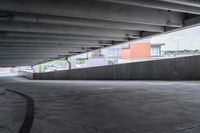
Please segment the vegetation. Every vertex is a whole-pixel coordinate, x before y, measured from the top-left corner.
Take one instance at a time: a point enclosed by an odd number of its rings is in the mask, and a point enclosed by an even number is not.
[[[36,65],[34,67],[35,72],[42,73],[40,72],[44,72],[48,69],[52,68],[52,70],[56,69],[58,67],[64,67],[68,66],[68,64],[66,60],[64,59],[60,59],[58,60],[57,60],[45,63]]]

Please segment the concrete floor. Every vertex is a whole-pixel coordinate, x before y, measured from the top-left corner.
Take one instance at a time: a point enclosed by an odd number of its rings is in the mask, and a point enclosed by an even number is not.
[[[31,133],[200,133],[200,81],[187,81],[181,82],[171,81],[32,81],[15,77],[0,77],[0,86],[3,87],[21,92],[33,98],[35,103],[35,113],[34,122],[31,129]],[[0,95],[0,133],[18,133],[18,131],[23,122],[26,110],[26,101],[20,96],[11,92],[7,92],[6,96]]]

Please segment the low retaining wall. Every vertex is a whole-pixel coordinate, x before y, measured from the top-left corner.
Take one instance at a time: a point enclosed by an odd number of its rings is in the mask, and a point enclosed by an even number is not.
[[[91,68],[75,69],[71,70],[54,72],[42,73],[34,73],[33,78],[35,79],[50,80],[48,79],[57,80],[110,80],[199,80],[200,78],[200,56],[191,56],[189,57],[185,57],[169,59],[157,60],[141,62],[130,63],[124,64],[105,66],[95,67]]]
[[[33,73],[22,71],[18,71],[18,75],[25,78],[29,79],[33,79]]]
[[[22,71],[20,71],[12,69],[11,72],[21,77],[23,77],[29,79],[33,79],[33,73]]]

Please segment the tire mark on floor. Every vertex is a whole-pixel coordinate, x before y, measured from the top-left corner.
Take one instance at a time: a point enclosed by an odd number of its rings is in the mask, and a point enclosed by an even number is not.
[[[25,100],[26,98],[26,104],[27,102],[26,107],[26,113],[25,118],[22,125],[19,130],[18,133],[29,133],[31,129],[34,119],[34,100],[29,96],[20,92],[16,91],[15,91],[8,89],[8,91],[19,95],[23,97]]]

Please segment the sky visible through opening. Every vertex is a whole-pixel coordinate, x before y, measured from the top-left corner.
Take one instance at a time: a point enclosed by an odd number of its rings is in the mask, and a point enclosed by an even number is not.
[[[196,50],[196,49],[200,50],[200,26],[196,26],[198,27],[195,27],[187,29],[184,30],[171,33],[157,36],[152,38],[150,41],[152,43],[165,43],[165,47],[164,45],[163,50],[177,50],[177,44],[178,46],[178,50]]]

